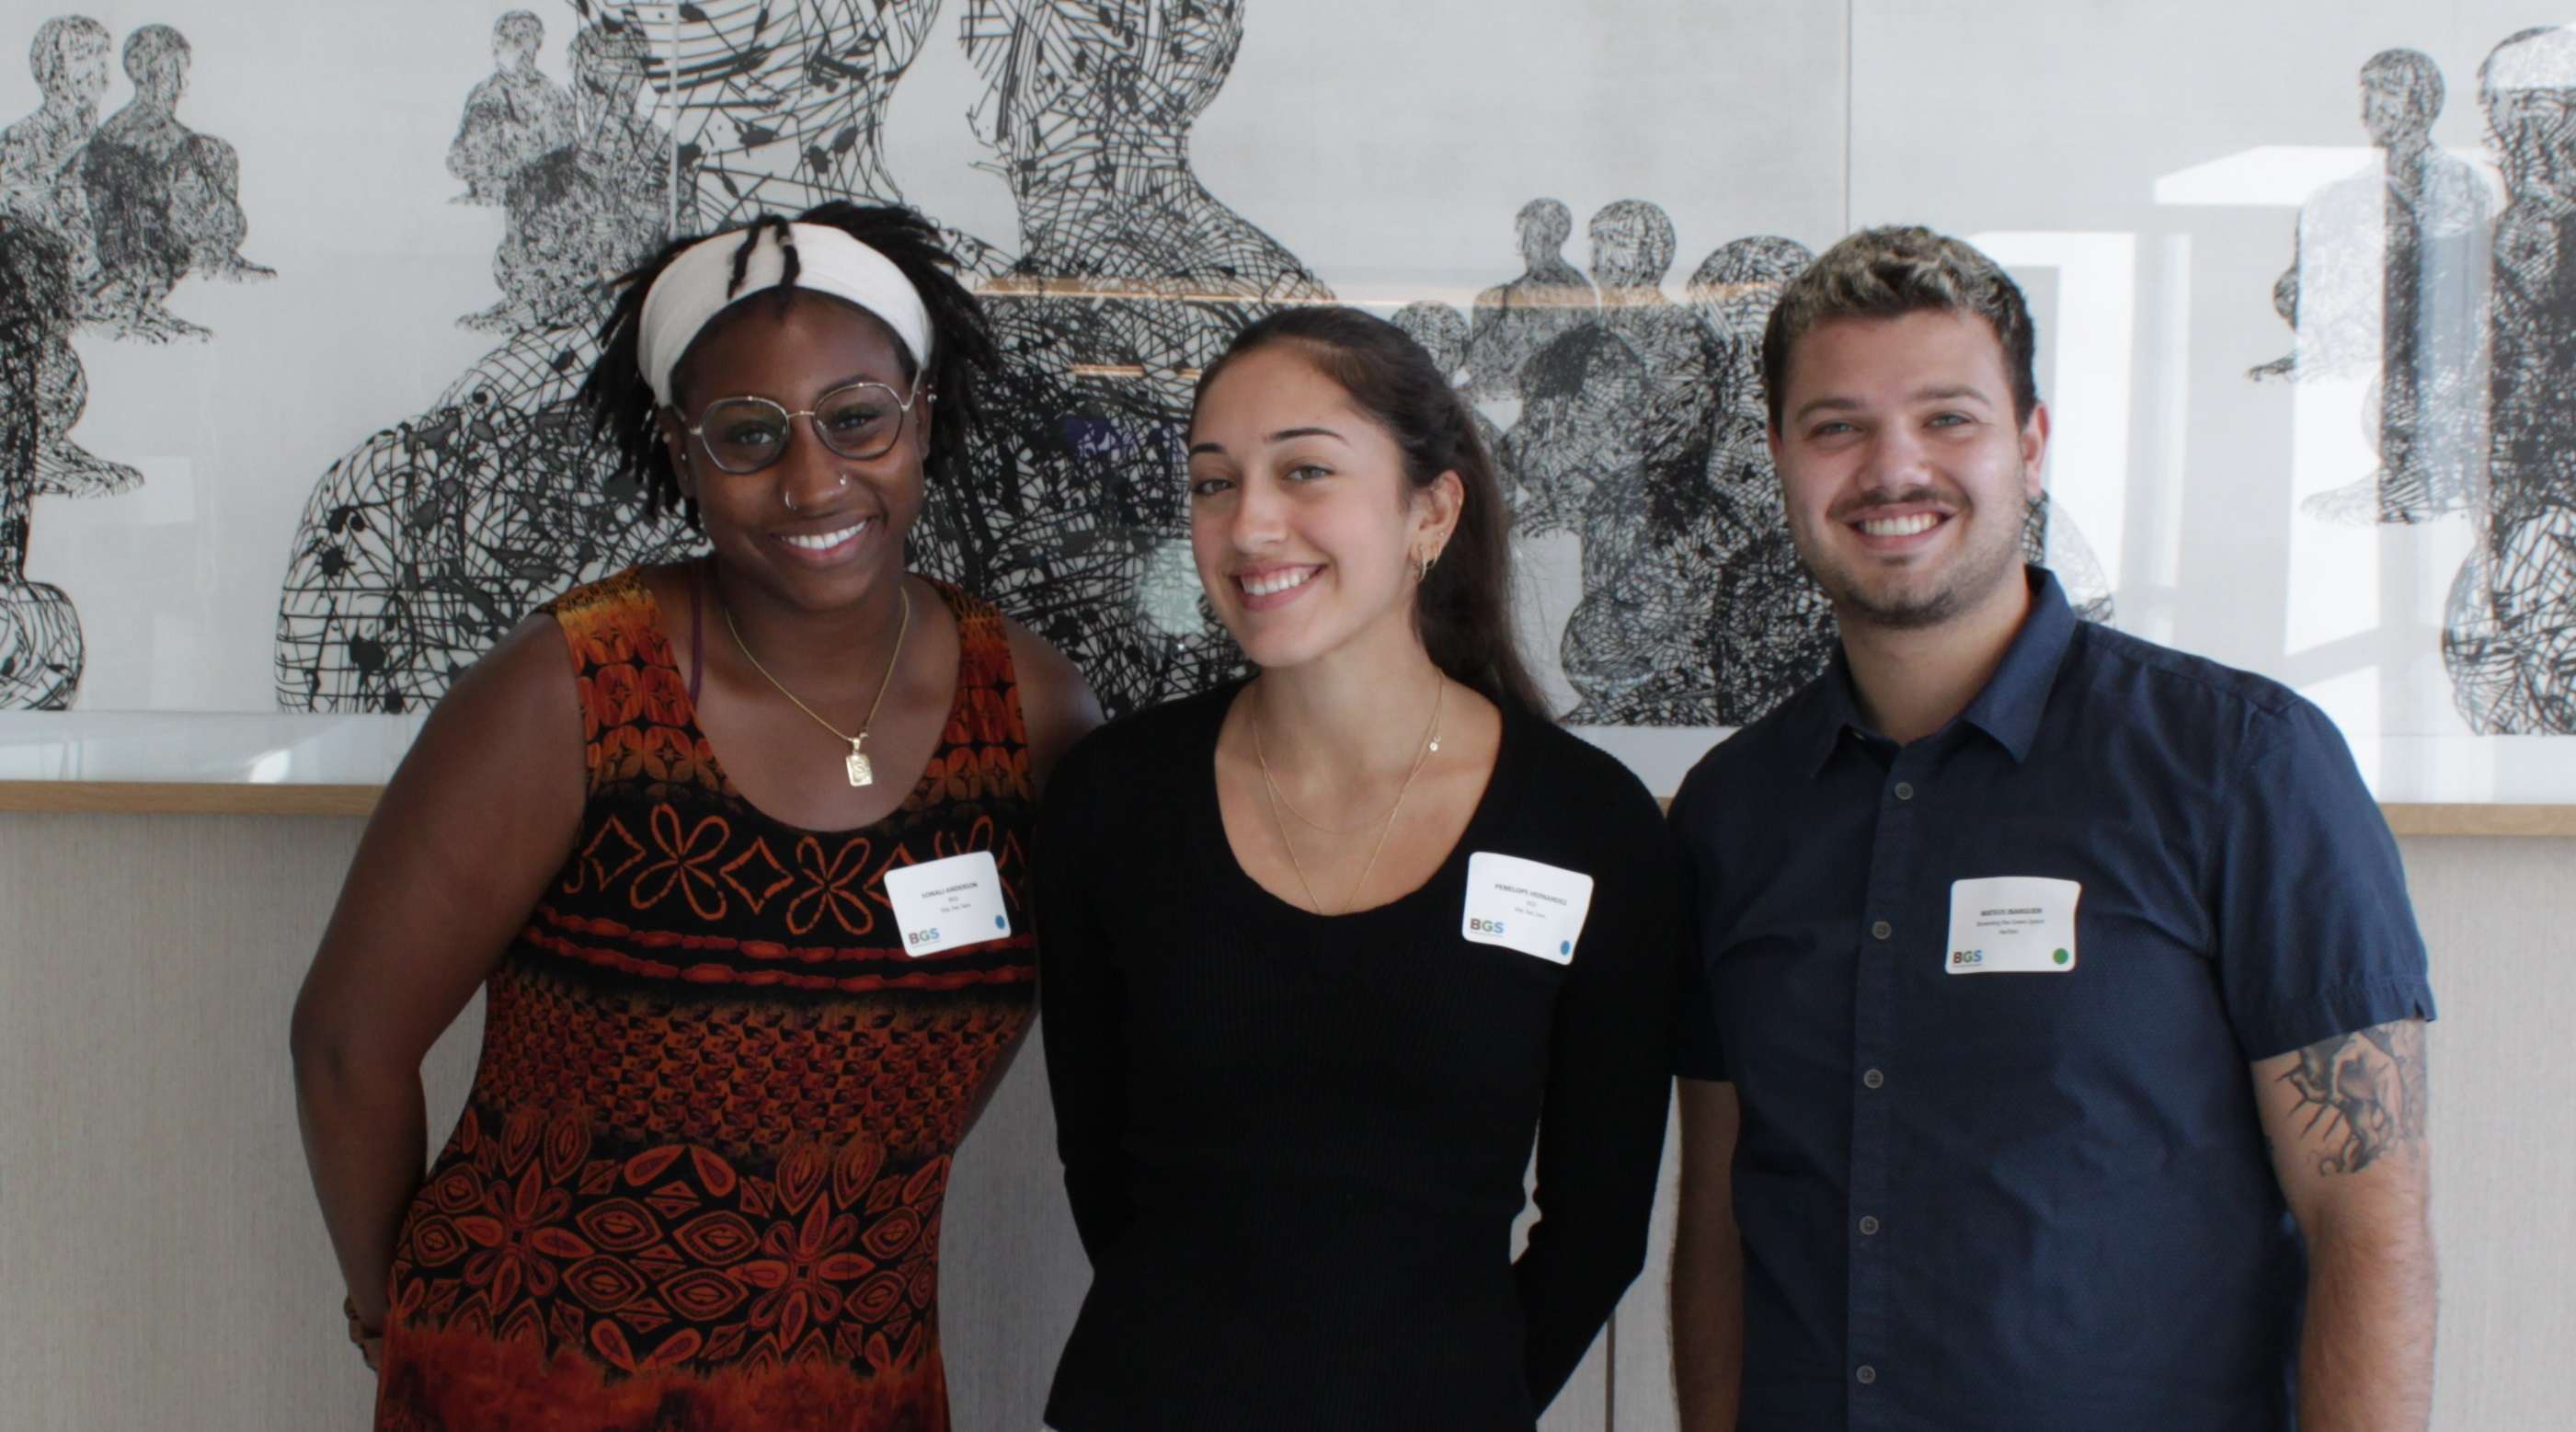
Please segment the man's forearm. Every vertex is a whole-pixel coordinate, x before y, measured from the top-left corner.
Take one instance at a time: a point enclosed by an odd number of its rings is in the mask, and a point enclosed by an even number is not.
[[[1732,1159],[1741,1121],[1737,1095],[1732,1084],[1684,1078],[1676,1082],[1682,1135],[1680,1195],[1671,1280],[1673,1363],[1681,1432],[1734,1432],[1740,1407],[1743,1345],[1743,1251],[1732,1199]]]
[[[1731,1218],[1694,1220],[1685,1216],[1676,1241],[1671,1292],[1674,1378],[1682,1432],[1734,1432],[1739,1412],[1743,1339],[1741,1246]]]
[[[2310,1274],[2299,1378],[2299,1432],[2426,1432],[2430,1415],[2438,1283],[2432,1242],[2419,1208],[2404,1215],[2356,1220],[2350,1227],[2322,1227],[2310,1241]]]

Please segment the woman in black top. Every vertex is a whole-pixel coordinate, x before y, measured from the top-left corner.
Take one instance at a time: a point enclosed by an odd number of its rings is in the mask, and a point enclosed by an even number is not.
[[[1046,1417],[1057,1432],[1527,1430],[1574,1369],[1641,1263],[1665,1120],[1667,1003],[1683,927],[1683,878],[1653,800],[1624,767],[1549,722],[1510,638],[1508,519],[1469,412],[1421,349],[1390,324],[1349,309],[1294,308],[1254,324],[1200,381],[1191,436],[1192,542],[1206,594],[1261,675],[1112,724],[1069,752],[1046,799],[1037,858],[1044,1032],[1068,1191],[1096,1277],[1056,1375]],[[1534,1137],[1541,1216],[1517,1261],[1510,1251]]]

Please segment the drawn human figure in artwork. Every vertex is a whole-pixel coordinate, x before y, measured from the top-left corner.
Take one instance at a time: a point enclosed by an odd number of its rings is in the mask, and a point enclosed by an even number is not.
[[[939,9],[939,0],[712,0],[688,5],[666,0],[612,0],[595,8],[646,35],[668,38],[668,71],[656,77],[668,100],[680,178],[680,230],[700,232],[764,212],[797,213],[829,199],[894,200],[900,196],[882,153],[883,115],[899,81],[918,54]]]
[[[1760,375],[1761,337],[1781,287],[1807,267],[1814,256],[1804,245],[1780,236],[1753,236],[1727,242],[1707,257],[1685,287],[1685,301],[1705,325],[1716,410],[1708,480],[1743,536],[1724,556],[1709,613],[1717,725],[1740,726],[1761,715],[1826,669],[1836,638],[1829,602],[1795,553],[1767,440],[1768,413]]]
[[[1673,302],[1661,289],[1675,258],[1675,234],[1663,208],[1643,200],[1621,200],[1604,207],[1588,224],[1598,305],[1589,318],[1622,336],[1646,366],[1649,399],[1645,410],[1647,463],[1677,491],[1696,484],[1704,474],[1717,409],[1706,329],[1694,312]],[[1660,515],[1674,521],[1687,520],[1675,510]]]
[[[105,120],[85,147],[80,170],[98,271],[84,303],[85,314],[117,336],[163,341],[176,337],[205,337],[207,331],[169,312],[164,303],[179,279],[190,274],[233,281],[268,278],[274,271],[243,259],[238,251],[248,226],[238,202],[238,159],[232,145],[192,130],[177,118],[176,107],[186,90],[192,50],[183,35],[171,26],[155,24],[138,28],[125,41],[121,63],[135,90],[129,103]]]
[[[2417,50],[2392,49],[2373,56],[2360,71],[2361,119],[2378,152],[2363,171],[2323,189],[2301,207],[2296,260],[2275,285],[2274,304],[2299,335],[2295,353],[2252,370],[2256,379],[2349,377],[2374,383],[2377,470],[2344,487],[2312,495],[2303,506],[2311,516],[2346,522],[2420,523],[2480,502],[2488,450],[2485,329],[2490,227],[2496,218],[2487,183],[2475,168],[2432,145],[2431,129],[2443,106],[2445,85],[2437,65]]]
[[[1563,671],[1585,699],[1569,719],[1588,725],[1714,725],[1716,692],[1710,601],[1730,554],[1744,545],[1751,532],[1711,482],[1710,462],[1718,412],[1708,330],[1694,311],[1671,301],[1661,288],[1676,255],[1673,226],[1660,206],[1633,198],[1607,205],[1590,220],[1591,274],[1600,301],[1586,324],[1617,336],[1641,364],[1644,395],[1628,419],[1639,426],[1639,458],[1626,480],[1597,487],[1584,497],[1578,524],[1584,543],[1584,597],[1567,624],[1560,653]]]
[[[32,500],[43,493],[109,491],[92,471],[87,488],[68,488],[56,454],[66,447],[61,434],[78,415],[80,370],[68,346],[76,300],[70,246],[49,226],[18,212],[0,208],[0,709],[64,709],[70,704],[83,670],[83,643],[76,611],[62,590],[25,577]],[[69,374],[71,418],[57,417],[54,406],[63,401]],[[128,486],[134,478],[130,469],[113,469]]]
[[[645,34],[634,22],[610,16],[581,27],[566,49],[572,75],[558,145],[493,178],[509,218],[495,270],[503,301],[466,322],[506,332],[506,340],[464,372],[427,412],[370,438],[325,475],[307,504],[281,600],[276,654],[279,701],[289,709],[402,712],[423,709],[496,638],[548,594],[639,562],[667,560],[696,550],[698,538],[679,516],[651,511],[640,488],[614,480],[615,460],[577,412],[576,387],[595,362],[608,278],[633,266],[665,241],[670,209],[667,134],[636,109],[649,75]],[[532,56],[537,37],[506,19],[496,41],[505,71],[476,89],[479,98],[508,75],[517,42]]]
[[[543,166],[545,158],[574,150],[577,123],[572,96],[539,71],[537,59],[545,34],[540,18],[522,9],[500,16],[492,32],[496,71],[471,90],[447,160],[448,171],[468,186],[455,202],[500,207],[507,214],[504,238],[495,256],[494,277],[504,297],[491,308],[459,321],[471,329],[505,333],[543,319],[542,308],[565,302],[560,275],[547,273],[543,253],[564,247],[528,230],[541,211],[558,206],[573,171],[563,165]]]
[[[1226,81],[1243,35],[1240,0],[971,0],[962,41],[988,87],[972,118],[1018,204],[1021,255],[985,289],[1010,370],[996,391],[981,453],[981,511],[954,517],[965,581],[1002,594],[1002,605],[1081,663],[1112,714],[1202,688],[1239,667],[1231,641],[1205,613],[1188,553],[1182,446],[1195,379],[1244,326],[1284,302],[1329,298],[1328,289],[1282,245],[1206,190],[1189,164],[1188,129]]]
[[[1421,345],[1444,375],[1464,394],[1473,380],[1469,368],[1471,322],[1452,305],[1435,301],[1419,301],[1408,304],[1390,316],[1390,321]],[[1494,465],[1504,502],[1516,503],[1517,479],[1501,469],[1502,431],[1487,415],[1470,404],[1466,410],[1477,430],[1490,465]]]
[[[613,262],[622,265],[662,244],[670,232],[671,143],[668,131],[650,121],[639,107],[652,70],[646,33],[634,25],[608,20],[581,28],[570,45],[570,63],[574,79],[575,145],[602,193],[616,200],[603,206],[612,231],[599,236]]]
[[[2474,730],[2495,734],[2576,734],[2576,29],[2545,27],[2522,31],[2496,46],[2481,68],[2481,94],[2508,196],[2495,226],[2490,340],[2492,372],[2485,531],[2452,587],[2443,646],[2459,709]]]
[[[1507,401],[1521,397],[1520,376],[1527,359],[1553,339],[1587,319],[1597,300],[1591,281],[1562,255],[1572,229],[1571,211],[1559,200],[1541,197],[1526,203],[1514,219],[1525,270],[1519,277],[1480,292],[1474,303],[1469,346],[1470,396],[1481,401]]]
[[[77,162],[98,126],[100,102],[109,86],[114,44],[107,27],[86,16],[68,15],[49,18],[37,28],[30,49],[30,67],[43,99],[36,112],[0,131],[0,207],[56,230],[68,242],[76,231],[86,236],[86,207],[76,217],[65,213],[62,205],[79,200]]]
[[[537,64],[544,37],[543,21],[531,11],[513,10],[500,17],[493,30],[495,72],[472,88],[446,162],[449,172],[469,186],[456,202],[498,206],[504,203],[508,181],[528,163],[573,141],[574,119],[571,97],[542,73]]]
[[[17,341],[35,344],[29,355],[17,361],[34,400],[35,447],[26,468],[11,467],[9,481],[32,482],[32,493],[80,496],[119,493],[141,482],[135,469],[97,458],[67,438],[87,404],[87,377],[69,341],[78,303],[77,284],[89,224],[77,173],[80,156],[97,127],[97,106],[107,87],[114,46],[108,29],[86,16],[53,17],[38,27],[30,52],[30,65],[44,99],[37,112],[0,132],[0,212],[51,232],[63,258],[58,286],[51,260],[26,259],[27,272],[45,275],[23,298],[31,306],[13,329]],[[33,322],[32,313],[59,292],[63,306],[48,325]]]

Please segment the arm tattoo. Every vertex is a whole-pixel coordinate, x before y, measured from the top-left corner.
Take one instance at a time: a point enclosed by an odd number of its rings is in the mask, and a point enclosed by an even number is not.
[[[2330,1038],[2298,1051],[2295,1064],[2279,1077],[2298,1096],[2291,1112],[2305,1115],[2301,1135],[2316,1145],[2320,1174],[2358,1173],[2401,1145],[2420,1145],[2424,1135],[2426,1068],[2423,1022],[2409,1019]]]

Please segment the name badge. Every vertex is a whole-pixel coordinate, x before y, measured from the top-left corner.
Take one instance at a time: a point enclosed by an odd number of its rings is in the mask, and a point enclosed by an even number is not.
[[[1588,875],[1512,856],[1479,851],[1470,855],[1461,936],[1471,942],[1500,946],[1561,964],[1570,963],[1586,917],[1595,881]]]
[[[976,852],[884,871],[883,881],[906,952],[915,958],[1011,935],[997,864],[989,851]]]
[[[2001,973],[2064,973],[2076,966],[2076,915],[2081,882],[2043,877],[1994,877],[1957,881],[1953,883],[1945,968],[1950,974]]]

